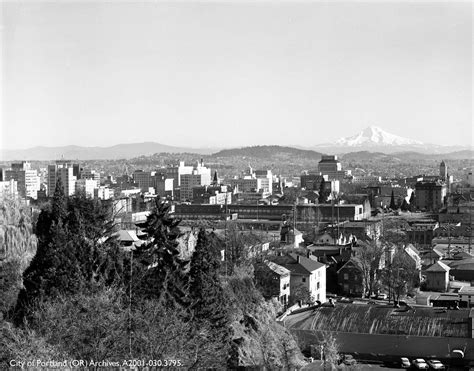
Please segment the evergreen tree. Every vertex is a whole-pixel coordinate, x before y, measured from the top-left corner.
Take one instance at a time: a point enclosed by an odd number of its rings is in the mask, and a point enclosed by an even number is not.
[[[172,218],[169,213],[170,205],[157,199],[155,207],[148,216],[145,226],[145,230],[150,239],[150,242],[139,247],[134,253],[136,260],[136,273],[133,278],[134,291],[142,298],[147,299],[157,299],[159,303],[166,302],[176,302],[182,305],[187,305],[187,279],[186,272],[189,262],[184,260],[179,257],[178,243],[177,239],[180,235],[180,231],[178,227],[180,221]]]
[[[230,323],[229,312],[225,293],[220,282],[219,272],[220,264],[220,253],[211,242],[212,236],[208,236],[202,228],[198,235],[198,241],[190,263],[190,282],[189,293],[192,304],[191,307],[195,320],[197,328],[205,327],[209,327],[211,331],[211,336],[217,344],[220,344],[220,349],[217,350],[223,360],[220,361],[226,362],[230,339]]]
[[[67,200],[64,191],[64,187],[60,177],[58,177],[56,184],[55,190],[53,195],[52,210],[52,220],[56,222],[65,220],[67,216]]]
[[[320,184],[318,202],[321,204],[327,202],[327,201],[329,194],[328,190],[326,189],[327,185],[325,180],[323,178]]]
[[[224,320],[226,316],[225,308],[221,307],[225,302],[223,289],[219,282],[219,275],[220,263],[219,258],[220,253],[212,248],[211,242],[203,229],[201,229],[198,235],[198,241],[190,263],[190,296],[193,302],[192,307],[197,318],[202,319],[209,319],[218,326],[221,326],[220,322]]]
[[[408,211],[409,209],[409,204],[407,202],[405,198],[404,197],[402,204],[400,208],[403,211]]]
[[[393,210],[396,210],[397,208],[397,206],[395,202],[394,192],[392,189],[391,198],[390,204],[389,208]]]
[[[17,309],[20,316],[26,314],[25,309],[34,302],[43,298],[56,297],[62,294],[68,295],[80,292],[94,284],[106,282],[110,284],[115,280],[110,278],[115,276],[122,271],[120,257],[117,253],[117,241],[111,237],[113,232],[113,222],[110,208],[105,207],[96,201],[86,198],[84,194],[68,198],[63,194],[65,193],[59,179],[51,204],[44,208],[39,215],[36,230],[39,239],[38,248],[30,266],[24,271],[24,289],[20,294],[21,300]],[[110,259],[111,255],[118,260]]]
[[[412,191],[409,201],[410,212],[411,211],[415,211],[416,207],[415,203],[416,205],[415,193],[416,192]]]

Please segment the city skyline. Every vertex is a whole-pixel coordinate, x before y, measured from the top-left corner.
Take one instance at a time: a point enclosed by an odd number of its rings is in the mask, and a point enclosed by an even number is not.
[[[1,145],[3,149],[74,145],[106,147],[121,143],[156,142],[172,146],[200,148],[224,148],[269,144],[308,147],[356,134],[369,125],[375,125],[395,135],[434,144],[472,146],[472,15],[470,3],[426,2],[413,3],[307,2],[209,3],[205,2],[153,3],[111,3],[95,1],[82,3],[2,3],[2,106]]]

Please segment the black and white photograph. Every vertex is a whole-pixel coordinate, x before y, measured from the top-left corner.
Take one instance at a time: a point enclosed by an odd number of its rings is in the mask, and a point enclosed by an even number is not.
[[[359,370],[474,370],[474,235],[473,2],[441,0],[175,0],[0,0],[0,370]]]

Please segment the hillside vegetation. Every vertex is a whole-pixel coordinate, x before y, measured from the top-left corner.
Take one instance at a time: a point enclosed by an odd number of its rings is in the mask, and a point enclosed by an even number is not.
[[[221,268],[219,238],[200,229],[195,250],[189,261],[181,258],[178,250],[180,233],[179,222],[169,216],[169,205],[158,202],[148,217],[145,227],[149,240],[132,252],[120,248],[114,236],[115,226],[110,222],[111,209],[109,204],[87,198],[82,194],[66,198],[59,180],[51,203],[45,205],[35,226],[36,236],[32,235],[33,226],[19,203],[12,213],[5,207],[2,221],[8,226],[7,241],[13,241],[3,253],[2,264],[14,262],[4,273],[1,296],[9,299],[8,303],[2,301],[4,318],[0,319],[0,368],[7,368],[10,359],[29,361],[37,359],[81,359],[112,362],[120,362],[124,359],[173,359],[186,369],[223,369],[242,366],[294,369],[305,365],[303,357],[292,335],[275,321],[276,312],[281,310],[277,302],[266,302],[254,284],[252,266],[237,249],[225,272]]]

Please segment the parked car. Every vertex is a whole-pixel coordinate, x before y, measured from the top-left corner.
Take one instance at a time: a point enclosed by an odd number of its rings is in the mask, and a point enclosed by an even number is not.
[[[357,362],[352,355],[344,355],[343,358],[342,363],[348,366],[351,366],[356,364]]]
[[[338,301],[342,303],[353,303],[353,300],[349,298],[343,297],[338,300]]]
[[[430,367],[434,370],[445,370],[445,367],[443,363],[442,363],[438,360],[428,360],[427,362]]]
[[[405,357],[402,357],[400,360],[400,367],[405,369],[409,369],[411,366],[409,359]]]
[[[383,293],[379,293],[376,297],[377,300],[386,300],[388,296],[386,295],[388,294]]]
[[[426,363],[424,359],[420,358],[419,358],[412,361],[412,364],[414,368],[420,370],[424,370],[429,369],[429,367],[427,363]]]

